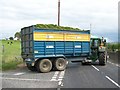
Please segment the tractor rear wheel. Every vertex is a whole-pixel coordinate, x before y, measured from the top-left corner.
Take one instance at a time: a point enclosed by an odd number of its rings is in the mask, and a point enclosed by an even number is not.
[[[106,57],[107,57],[105,52],[103,53],[99,53],[99,65],[106,65],[107,60]]]
[[[52,62],[48,59],[43,59],[39,61],[38,60],[37,67],[36,65],[37,69],[38,72],[46,73],[50,71],[51,71],[52,67]]]
[[[54,63],[54,66],[55,70],[59,70],[60,71],[65,70],[66,66],[66,64],[67,64],[65,59],[63,58],[57,58]]]

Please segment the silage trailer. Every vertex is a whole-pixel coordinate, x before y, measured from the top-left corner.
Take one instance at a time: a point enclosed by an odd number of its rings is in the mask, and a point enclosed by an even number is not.
[[[99,64],[104,65],[106,64],[107,60],[106,48],[105,43],[106,41],[102,39],[98,38],[91,38],[90,30],[64,30],[48,29],[44,29],[35,27],[35,25],[33,25],[31,26],[22,28],[21,31],[21,54],[24,61],[25,61],[28,68],[29,69],[33,71],[33,70],[37,70],[39,72],[43,72],[45,73],[51,71],[52,69],[59,70],[63,70],[66,68],[67,62],[70,60],[67,58],[72,57],[77,58],[77,57],[81,58],[81,59],[82,64],[85,64],[87,62],[94,62],[97,60],[99,60]]]

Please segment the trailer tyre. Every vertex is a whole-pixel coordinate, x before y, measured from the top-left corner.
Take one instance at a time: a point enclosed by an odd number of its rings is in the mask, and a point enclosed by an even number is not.
[[[34,66],[29,65],[31,64],[26,64],[28,69],[32,71],[36,71],[36,67]]]
[[[65,70],[67,62],[66,61],[64,58],[57,58],[54,63],[54,66],[55,70],[59,70],[60,71]]]
[[[46,73],[50,71],[51,71],[52,67],[52,62],[48,59],[43,59],[39,61],[38,60],[37,67],[37,71],[39,72]]]
[[[107,60],[106,57],[106,53],[104,52],[105,53],[100,53],[99,56],[99,65],[106,65]]]

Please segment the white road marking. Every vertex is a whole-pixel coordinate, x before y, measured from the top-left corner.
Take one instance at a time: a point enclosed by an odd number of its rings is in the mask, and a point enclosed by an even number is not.
[[[120,88],[120,85],[110,78],[111,77],[106,76],[105,77],[118,87]]]
[[[59,73],[57,70],[50,81],[57,81],[57,77]]]
[[[12,75],[17,75],[15,76],[26,74],[23,72],[21,73],[16,73]]]
[[[36,81],[41,82],[41,80],[39,79],[27,79],[17,78],[13,78],[1,77],[0,79],[7,80],[12,80],[25,81]],[[56,79],[53,81],[58,81]],[[48,80],[43,80],[46,81]]]
[[[55,75],[53,76],[56,77],[59,75],[57,74]]]
[[[59,73],[57,70],[54,75],[58,75]]]
[[[114,64],[118,67],[120,66],[118,64]]]
[[[100,71],[98,68],[93,65],[91,65],[92,67],[98,71]]]
[[[58,84],[60,86],[64,86],[62,81],[59,81]]]
[[[113,63],[109,61],[106,61],[109,63],[118,67],[120,67],[118,64]]]
[[[108,61],[106,62],[110,63],[112,62]]]
[[[36,79],[27,79],[15,78],[3,78],[2,76],[2,79],[9,80],[13,80],[26,81],[40,81],[42,80]]]
[[[59,81],[53,78],[49,81]]]
[[[56,77],[52,77],[52,79],[56,79]]]
[[[62,81],[60,81],[59,80],[58,85],[61,85],[62,83]]]
[[[62,81],[64,79],[58,79],[58,81]]]
[[[59,82],[58,83],[59,86],[63,86],[63,82],[62,82],[64,77],[65,71],[66,70],[62,71],[61,72],[58,79]]]
[[[118,87],[120,88],[120,85],[110,78],[111,77],[106,76],[105,77]],[[91,65],[92,67],[98,71],[100,71],[98,68],[93,65]],[[109,61],[107,62],[110,63],[119,67],[120,67],[120,66]],[[102,73],[103,73],[103,72],[102,71]]]
[[[63,72],[62,70],[59,76],[59,78],[63,78],[65,73],[65,69]]]
[[[63,78],[65,77],[58,77],[62,79]]]

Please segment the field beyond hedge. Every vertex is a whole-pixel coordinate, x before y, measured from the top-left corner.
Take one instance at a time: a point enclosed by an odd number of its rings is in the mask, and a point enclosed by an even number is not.
[[[1,68],[2,66],[2,70],[15,69],[16,68],[18,64],[22,63],[21,52],[21,48],[20,41],[8,40],[2,40],[1,46],[2,46],[1,50],[2,48],[1,52],[2,50],[1,54],[2,53],[1,55],[2,59],[1,61],[2,63]]]

